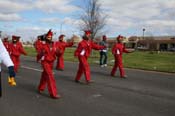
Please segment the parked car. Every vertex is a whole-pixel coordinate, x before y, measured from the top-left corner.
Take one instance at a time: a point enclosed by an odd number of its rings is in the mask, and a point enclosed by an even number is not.
[[[175,52],[175,48],[169,48],[168,51],[170,51]]]

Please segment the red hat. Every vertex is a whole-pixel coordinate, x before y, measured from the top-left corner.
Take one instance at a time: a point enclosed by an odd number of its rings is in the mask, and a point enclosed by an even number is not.
[[[47,32],[47,36],[51,36],[52,38],[53,35],[53,31],[52,33],[51,29]]]
[[[91,31],[90,30],[86,30],[84,31],[86,35],[92,34],[91,33]]]
[[[106,35],[103,35],[102,39],[103,37],[103,40],[105,40],[107,39]]]
[[[118,41],[123,39],[123,36],[119,35],[117,38]]]
[[[4,39],[2,40],[7,41],[8,39],[8,37],[4,37]]]
[[[59,37],[60,40],[62,38],[66,36],[63,34],[62,33]]]
[[[15,41],[19,41],[20,37],[21,36],[12,35],[12,40]]]

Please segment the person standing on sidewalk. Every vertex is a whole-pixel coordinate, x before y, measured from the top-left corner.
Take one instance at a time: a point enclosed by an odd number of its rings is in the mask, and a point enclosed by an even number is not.
[[[101,46],[103,46],[107,47],[101,50],[100,51],[100,66],[103,67],[107,67],[107,58],[108,58],[107,54],[108,46],[107,39],[106,35],[103,35],[102,40],[100,43]]]

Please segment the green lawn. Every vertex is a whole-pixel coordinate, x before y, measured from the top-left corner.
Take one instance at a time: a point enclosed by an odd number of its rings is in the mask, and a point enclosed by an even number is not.
[[[171,72],[175,73],[175,53],[173,52],[162,52],[158,54],[157,52],[142,52],[136,51],[136,52],[128,54],[124,54],[123,57],[123,59],[124,67],[131,68],[142,69],[147,70],[151,70],[167,72]],[[65,61],[74,61],[72,62],[78,61],[77,58],[74,57],[74,54],[75,48],[69,48],[67,49],[66,49],[64,57]],[[89,59],[89,63],[94,64],[98,64],[99,60],[99,52],[94,50],[90,58]],[[108,53],[108,65],[113,66],[114,62],[114,58],[110,51]],[[34,48],[25,48],[29,56],[35,56],[36,54]]]
[[[28,55],[31,56],[35,57],[36,56],[36,52],[34,47],[26,47],[24,48]]]

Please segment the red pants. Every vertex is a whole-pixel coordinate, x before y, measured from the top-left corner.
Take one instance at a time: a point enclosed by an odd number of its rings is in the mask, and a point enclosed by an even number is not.
[[[41,50],[37,50],[36,60],[38,63],[41,58],[41,55],[40,54]]]
[[[56,69],[62,69],[63,71],[64,67],[64,60],[63,55],[59,55],[57,61]]]
[[[42,75],[40,81],[40,83],[38,87],[38,90],[43,91],[44,91],[44,90],[46,86],[47,83],[49,94],[52,96],[56,96],[57,95],[57,91],[56,84],[52,70],[53,68],[53,63],[48,63],[44,62],[43,64],[42,62],[43,70]]]
[[[90,81],[91,77],[90,76],[90,68],[86,57],[82,56],[80,57],[79,58],[79,67],[75,80],[80,80],[81,77],[84,72],[86,80],[86,81]]]
[[[36,60],[38,63],[41,58],[39,53],[38,52],[36,56]]]
[[[17,56],[11,55],[11,60],[13,61],[14,65],[14,71],[17,72],[18,72],[18,70],[20,63],[20,56]]]
[[[116,57],[115,58],[115,63],[111,72],[111,75],[114,76],[117,69],[117,67],[119,67],[120,75],[120,77],[124,77],[125,73],[123,68],[122,57],[120,56]]]

